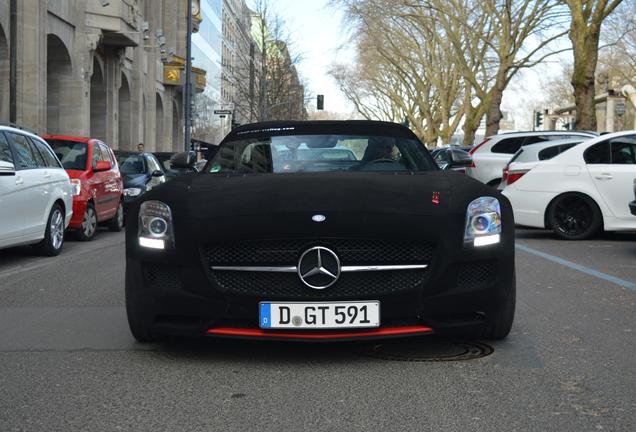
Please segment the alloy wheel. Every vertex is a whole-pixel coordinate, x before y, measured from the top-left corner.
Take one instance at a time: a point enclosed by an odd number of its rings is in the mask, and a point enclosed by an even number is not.
[[[589,230],[592,225],[594,216],[592,210],[588,204],[584,201],[575,197],[561,199],[557,204],[555,210],[555,224],[557,229],[566,236],[571,237],[580,236]]]
[[[82,231],[85,237],[89,238],[93,236],[96,230],[97,226],[97,220],[95,212],[93,208],[89,206],[84,214],[84,218],[82,224]]]
[[[60,249],[62,245],[64,237],[64,220],[61,211],[58,209],[56,209],[53,214],[51,218],[50,233],[51,239],[51,243],[54,249]]]
[[[120,203],[118,207],[116,216],[117,220],[117,226],[120,228],[122,228],[124,224],[124,216],[123,207],[121,203]]]

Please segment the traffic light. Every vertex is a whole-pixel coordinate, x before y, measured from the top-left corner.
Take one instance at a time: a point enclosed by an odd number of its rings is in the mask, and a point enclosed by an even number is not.
[[[317,110],[324,110],[324,95],[317,95]]]
[[[543,114],[541,111],[537,111],[536,113],[535,111],[535,126],[536,128],[540,127],[543,123]]]

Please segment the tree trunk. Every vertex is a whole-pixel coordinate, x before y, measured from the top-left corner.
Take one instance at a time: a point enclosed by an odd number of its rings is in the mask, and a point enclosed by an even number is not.
[[[575,129],[582,130],[596,131],[597,129],[596,109],[594,100],[595,96],[595,86],[594,79],[588,80],[587,79],[578,81],[573,80],[572,83],[574,91],[576,110],[576,120]]]
[[[474,144],[476,132],[481,122],[481,115],[478,115],[477,111],[474,108],[469,110],[466,115],[462,129],[464,133],[463,144],[467,146]]]
[[[576,129],[597,131],[596,113],[594,100],[595,94],[595,75],[598,59],[598,54],[602,15],[593,15],[592,21],[588,24],[587,20],[583,15],[578,3],[568,3],[572,14],[572,18],[569,36],[573,46],[574,66],[571,82],[573,87],[576,107]],[[597,4],[597,8],[602,6]]]
[[[571,82],[574,90],[574,94],[576,109],[576,128],[580,130],[586,130],[597,131],[596,113],[594,100],[595,96],[595,74],[598,58],[598,48],[599,34],[594,34],[582,35],[572,31],[571,36],[574,48],[574,69]]]
[[[501,65],[499,73],[498,71],[496,82],[491,90],[489,99],[486,105],[487,112],[486,113],[486,130],[485,135],[488,136],[496,135],[499,131],[500,127],[500,122],[503,118],[503,114],[501,110],[501,106],[503,95],[506,85],[505,69]]]

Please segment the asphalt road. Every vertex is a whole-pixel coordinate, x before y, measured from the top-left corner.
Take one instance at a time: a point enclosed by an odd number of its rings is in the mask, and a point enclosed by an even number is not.
[[[461,347],[453,340],[421,338],[382,343],[311,345],[217,340],[149,346],[138,345],[128,332],[123,305],[124,235],[102,231],[92,243],[67,242],[62,256],[50,259],[33,257],[29,248],[0,250],[0,431],[202,431],[285,430],[507,431],[636,431],[636,234],[609,234],[589,242],[560,242],[544,231],[519,230],[517,257],[518,301],[515,325],[507,341],[492,344],[493,354],[473,360],[437,362],[395,361],[373,355],[377,351],[415,357],[453,353]]]

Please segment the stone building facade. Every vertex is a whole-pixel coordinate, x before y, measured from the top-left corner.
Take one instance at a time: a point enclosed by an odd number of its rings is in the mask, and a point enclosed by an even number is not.
[[[240,124],[251,122],[249,104],[247,103],[250,81],[250,54],[253,53],[251,30],[253,12],[248,7],[245,0],[223,0],[223,29],[222,62],[221,96],[224,104],[233,109],[233,116],[230,120]]]
[[[103,140],[114,148],[133,150],[138,142],[144,142],[148,151],[170,151],[183,149],[183,88],[186,45],[186,25],[187,1],[180,0],[19,0],[17,12],[17,124],[37,132],[96,137]],[[10,45],[9,0],[0,0],[0,122],[9,122],[9,49]],[[197,67],[194,81],[199,92],[206,88],[206,70]],[[201,24],[202,15],[198,12],[194,19],[197,27]]]

